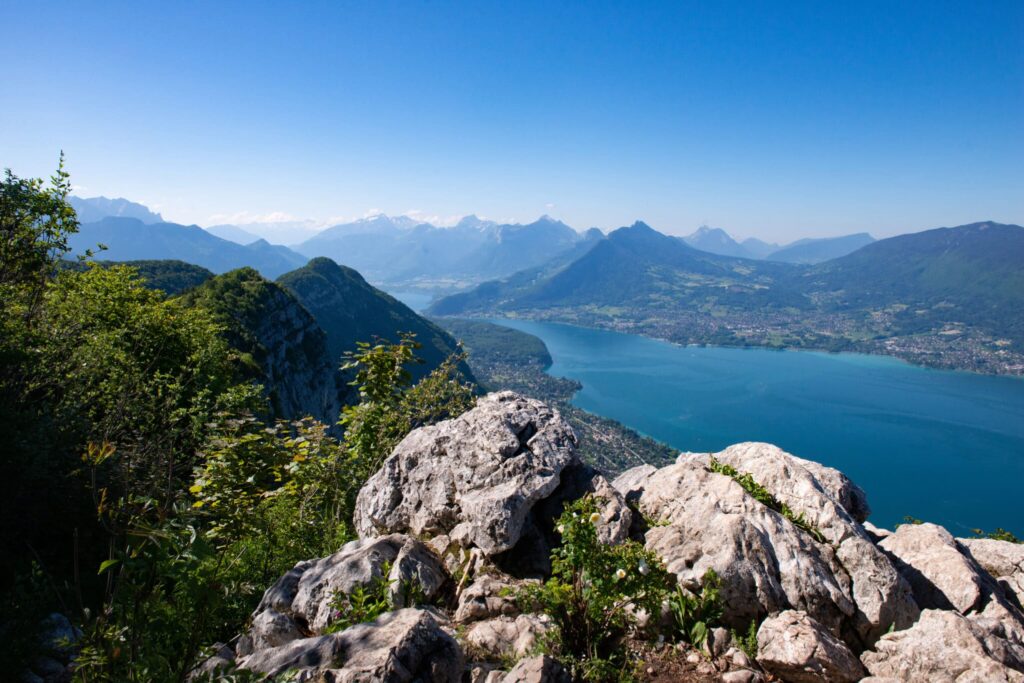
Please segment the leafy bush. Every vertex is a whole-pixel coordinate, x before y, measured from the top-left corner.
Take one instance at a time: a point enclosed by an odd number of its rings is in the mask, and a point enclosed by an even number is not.
[[[1021,539],[1012,533],[998,526],[993,532],[986,532],[981,529],[973,529],[972,532],[975,537],[1003,541],[1020,544],[1024,543],[1024,539]]]
[[[636,623],[636,610],[658,616],[672,580],[657,556],[635,541],[628,541],[619,545],[609,545],[599,541],[596,526],[600,519],[595,498],[588,496],[569,504],[558,520],[557,527],[563,543],[552,552],[552,577],[542,584],[524,589],[519,598],[527,606],[537,605],[553,620],[554,628],[546,644],[547,649],[569,667],[574,678],[591,681],[619,680],[628,677],[632,667],[623,650],[623,640]]]
[[[714,569],[707,569],[701,580],[701,591],[694,595],[680,586],[669,596],[669,605],[674,621],[676,632],[680,639],[698,648],[706,643],[711,628],[717,625],[723,613],[723,607],[720,591],[721,581]]]
[[[401,439],[413,429],[461,414],[474,405],[472,386],[462,381],[457,366],[462,356],[452,356],[416,384],[411,386],[412,376],[408,366],[421,362],[414,353],[421,347],[412,334],[404,334],[399,344],[360,342],[356,351],[347,354],[343,370],[356,372],[352,385],[358,387],[360,403],[344,408],[339,422],[345,429],[345,446],[349,454],[348,469],[358,484],[351,493],[350,505],[354,505],[354,498],[362,484],[375,472]]]
[[[746,633],[742,635],[734,629],[730,631],[733,641],[739,649],[743,651],[751,661],[755,660],[757,655],[758,650],[757,635],[758,625],[756,620],[751,620]]]
[[[711,471],[728,476],[735,480],[744,490],[761,503],[783,516],[796,526],[809,534],[818,542],[823,543],[827,540],[819,529],[808,521],[802,513],[797,514],[786,504],[778,500],[775,496],[756,481],[750,473],[741,473],[730,465],[723,463],[712,457],[709,466]]]

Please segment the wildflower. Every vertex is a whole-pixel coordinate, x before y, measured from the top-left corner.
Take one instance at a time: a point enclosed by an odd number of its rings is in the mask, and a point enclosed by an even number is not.
[[[621,580],[625,578],[626,576],[626,572],[622,569],[621,568],[617,570],[615,575],[617,579]]]
[[[649,565],[647,563],[645,559],[641,559],[638,565],[638,570],[640,574],[645,576],[649,573],[650,569]]]
[[[564,525],[558,525],[557,530],[559,534],[564,534],[565,528],[564,530]]]
[[[601,518],[599,513],[595,513],[590,514],[589,521],[594,524],[595,524],[599,522]]]

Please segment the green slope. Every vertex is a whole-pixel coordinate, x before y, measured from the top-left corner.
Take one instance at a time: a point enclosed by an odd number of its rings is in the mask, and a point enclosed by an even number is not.
[[[358,341],[372,341],[378,338],[396,342],[402,332],[412,332],[423,346],[419,353],[426,363],[414,369],[413,374],[416,378],[423,376],[457,350],[457,343],[449,334],[433,323],[425,319],[397,300],[367,283],[356,270],[339,265],[324,256],[313,259],[303,267],[285,274],[278,279],[279,284],[293,294],[314,317],[326,334],[329,353],[339,362],[344,353],[355,349]],[[464,363],[461,367],[467,378],[473,378],[469,368]]]

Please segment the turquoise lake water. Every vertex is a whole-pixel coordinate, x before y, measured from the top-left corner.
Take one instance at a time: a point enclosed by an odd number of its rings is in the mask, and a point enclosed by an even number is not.
[[[611,418],[684,451],[716,451],[740,441],[770,441],[791,453],[841,469],[867,492],[874,523],[890,528],[907,515],[942,524],[955,534],[966,535],[973,528],[1003,527],[1024,538],[1024,380],[926,369],[888,357],[753,349],[682,347],[638,336],[551,323],[516,320],[492,321],[536,335],[546,343],[555,362],[548,372],[580,381],[584,387],[572,401],[581,408]]]

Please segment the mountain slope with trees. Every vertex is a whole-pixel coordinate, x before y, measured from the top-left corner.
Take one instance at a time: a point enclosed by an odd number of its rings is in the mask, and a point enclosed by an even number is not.
[[[435,302],[428,313],[453,316],[510,315],[563,321],[648,334],[677,342],[808,348],[886,353],[929,365],[1007,374],[1024,374],[1024,326],[1019,311],[1024,309],[1024,276],[1019,264],[1024,262],[1024,228],[988,222],[921,232],[873,242],[844,257],[813,266],[732,258],[695,250],[682,241],[657,232],[641,223],[615,231],[584,255],[558,270],[523,272]]]
[[[278,284],[289,292],[312,314],[326,334],[328,352],[337,364],[341,363],[345,353],[355,351],[357,342],[381,339],[396,343],[402,333],[412,333],[423,347],[418,351],[425,364],[413,370],[413,378],[420,378],[438,366],[447,358],[458,352],[458,344],[447,332],[414,312],[404,304],[372,286],[355,270],[335,263],[327,258],[319,257],[302,267],[278,278]],[[465,363],[460,363],[460,368],[468,379],[473,377]]]

